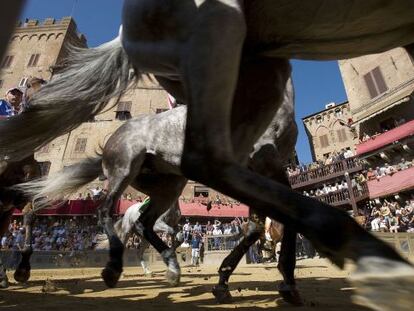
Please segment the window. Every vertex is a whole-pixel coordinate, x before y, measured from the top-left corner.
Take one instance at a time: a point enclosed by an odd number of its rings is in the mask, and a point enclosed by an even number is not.
[[[40,56],[40,54],[32,54],[30,58],[27,66],[29,67],[33,67],[37,66]]]
[[[170,109],[162,108],[157,108],[156,110],[156,114],[158,114],[169,110]]]
[[[381,68],[377,67],[375,69],[363,76],[368,89],[371,99],[374,98],[388,90],[388,88],[386,84],[380,69]]]
[[[21,87],[26,87],[27,85],[27,83],[29,79],[27,78],[22,78],[20,81],[18,86]]]
[[[86,148],[87,140],[87,138],[78,138],[76,141],[75,149],[74,152],[76,153],[80,153],[85,152]]]
[[[4,58],[2,63],[1,64],[1,68],[10,68],[10,67],[12,64],[14,57],[15,56],[9,55]]]
[[[208,197],[209,195],[209,188],[208,188],[204,186],[194,186],[194,197],[200,197],[200,196],[204,197]]]
[[[339,117],[343,115],[341,114],[343,114],[341,109],[340,108],[336,108],[338,109],[335,109],[335,113],[334,111],[335,117]]]
[[[329,144],[328,135],[326,134],[324,135],[323,135],[319,137],[320,139],[320,143],[322,148],[329,146]]]
[[[347,140],[346,132],[345,129],[341,129],[337,130],[338,141],[341,142],[343,142]]]
[[[317,116],[316,118],[316,122],[317,124],[321,124],[323,120],[321,116]]]
[[[40,166],[41,176],[47,176],[49,173],[50,168],[51,164],[51,162],[47,161],[45,162],[40,162],[39,164]]]
[[[116,119],[122,121],[130,119],[132,117],[130,112],[132,104],[132,102],[130,101],[127,101],[123,102],[119,102],[117,107],[116,114]]]

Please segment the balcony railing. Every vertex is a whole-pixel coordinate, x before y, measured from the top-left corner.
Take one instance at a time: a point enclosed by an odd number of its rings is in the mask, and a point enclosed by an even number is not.
[[[351,197],[348,189],[342,189],[337,191],[322,195],[316,196],[314,198],[323,202],[330,205],[334,206],[351,205]],[[354,197],[356,202],[360,201],[369,197],[369,195],[367,183],[363,183],[358,186],[360,187],[354,186],[352,190],[354,195]]]
[[[293,176],[290,176],[289,179],[290,184],[293,189],[301,188],[306,186],[334,178],[345,174],[346,171],[350,173],[362,170],[362,165],[360,161],[357,157],[353,157],[346,159],[342,160],[314,169],[309,170]]]

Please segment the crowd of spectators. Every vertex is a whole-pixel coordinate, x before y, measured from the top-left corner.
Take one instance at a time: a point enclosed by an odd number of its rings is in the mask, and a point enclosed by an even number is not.
[[[78,193],[78,195],[73,199],[78,200],[100,200],[104,198],[107,192],[107,191],[106,187],[102,188],[98,186],[96,187],[87,189],[88,191],[84,193]],[[129,201],[135,200],[139,202],[140,202],[144,201],[142,197],[138,195],[134,195],[131,193],[123,193],[121,199],[124,200],[131,200]]]
[[[412,195],[410,200],[405,200],[403,203],[396,200],[378,200],[370,202],[370,206],[366,213],[366,219],[365,224],[366,228],[372,231],[383,232],[414,232],[414,195]]]
[[[374,169],[375,168],[369,168],[367,172],[367,179],[368,181],[373,180],[379,180],[383,177],[387,176],[391,176],[396,173],[396,172],[405,170],[410,168],[414,166],[414,159],[410,161],[406,160],[405,158],[401,158],[401,160],[397,163],[393,165],[386,163],[382,166],[378,166]]]
[[[92,250],[97,243],[96,238],[103,233],[97,230],[96,218],[91,217],[77,218],[65,218],[57,217],[52,219],[46,218],[37,218],[32,230],[32,246],[35,251],[49,251],[53,250],[62,251],[73,251]],[[10,225],[7,233],[1,238],[1,245],[2,249],[21,249],[24,244],[25,229],[20,221],[15,218]]]
[[[321,160],[307,164],[303,164],[303,163],[295,167],[288,167],[287,169],[287,173],[289,177],[298,175],[301,173],[320,168],[333,163],[339,161],[353,157],[355,155],[354,152],[349,149],[343,149],[339,152],[334,152],[329,155],[325,156],[323,160]]]
[[[373,140],[378,136],[386,132],[404,124],[407,122],[405,118],[403,117],[399,117],[399,118],[392,120],[386,124],[383,124],[380,129],[380,130],[376,132],[372,135],[370,135],[366,133],[362,133],[359,143],[365,142],[371,140]]]

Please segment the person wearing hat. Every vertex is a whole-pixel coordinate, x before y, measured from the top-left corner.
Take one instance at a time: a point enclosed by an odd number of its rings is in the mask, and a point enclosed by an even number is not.
[[[21,89],[17,87],[16,87],[9,89],[6,93],[5,99],[1,100],[0,101],[0,118],[7,118],[16,114],[19,112],[23,97],[23,93]]]

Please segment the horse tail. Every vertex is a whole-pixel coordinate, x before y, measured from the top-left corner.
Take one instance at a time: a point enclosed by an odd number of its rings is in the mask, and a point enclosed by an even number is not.
[[[67,199],[69,195],[74,194],[81,187],[92,181],[102,174],[102,156],[98,156],[94,158],[89,158],[70,166],[66,167],[62,170],[45,178],[32,181],[14,186],[13,189],[21,191],[33,198],[34,206],[34,211],[50,206],[54,201]]]
[[[122,46],[120,37],[95,48],[70,48],[69,57],[62,72],[54,76],[52,80],[38,92],[34,94],[27,109],[24,113],[0,122],[0,160],[3,156],[13,161],[17,161],[33,153],[36,149],[57,137],[77,127],[82,123],[89,121],[106,107],[112,98],[117,98],[112,103],[112,107],[118,103],[120,98],[131,85],[131,73],[133,68]],[[139,72],[134,70],[135,82],[140,76]]]

